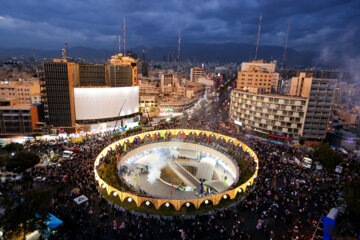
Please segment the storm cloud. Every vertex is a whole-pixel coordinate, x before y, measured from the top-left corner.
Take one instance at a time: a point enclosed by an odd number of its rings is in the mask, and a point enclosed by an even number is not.
[[[61,48],[66,40],[70,46],[82,46],[109,49],[117,48],[117,34],[123,35],[123,18],[126,17],[126,40],[128,48],[141,46],[148,47],[176,45],[179,32],[181,32],[183,42],[194,43],[255,43],[259,16],[263,15],[262,33],[260,41],[260,45],[277,45],[281,47],[284,43],[288,20],[292,21],[291,26],[288,46],[300,50],[312,50],[335,45],[341,42],[348,47],[355,48],[354,52],[359,52],[359,46],[355,44],[360,38],[360,1],[332,0],[303,1],[279,0],[223,0],[198,1],[190,0],[160,0],[152,1],[140,0],[136,1],[108,0],[66,0],[62,1],[54,0],[28,0],[24,1],[16,0],[3,0],[0,9],[0,47],[17,47],[47,49]]]

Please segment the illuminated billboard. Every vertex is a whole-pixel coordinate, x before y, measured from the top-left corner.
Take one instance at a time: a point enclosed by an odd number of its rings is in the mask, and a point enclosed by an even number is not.
[[[139,111],[139,89],[138,85],[133,87],[104,88],[74,88],[75,110],[76,120],[90,120],[116,118],[114,117],[124,116],[136,113]]]

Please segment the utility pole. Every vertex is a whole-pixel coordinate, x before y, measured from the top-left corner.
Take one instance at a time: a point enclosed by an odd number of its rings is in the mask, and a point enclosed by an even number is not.
[[[121,53],[121,36],[119,33],[118,38],[119,45],[118,48],[118,53]]]
[[[261,29],[262,15],[260,15],[258,30],[257,41],[256,47],[255,60],[257,59],[259,45],[260,37]]]

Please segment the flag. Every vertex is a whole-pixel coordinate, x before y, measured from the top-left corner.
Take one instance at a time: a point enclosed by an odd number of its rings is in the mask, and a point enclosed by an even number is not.
[[[125,142],[124,145],[124,149],[123,149],[125,153],[127,146]]]
[[[135,138],[135,143],[138,144],[138,138]]]
[[[160,135],[165,141],[165,133],[160,133]]]
[[[120,155],[120,153],[118,153],[117,156],[117,162],[118,162]]]
[[[204,190],[203,182],[201,182],[200,190],[200,194],[201,194],[205,191]]]
[[[153,141],[155,140],[155,134],[152,135]]]

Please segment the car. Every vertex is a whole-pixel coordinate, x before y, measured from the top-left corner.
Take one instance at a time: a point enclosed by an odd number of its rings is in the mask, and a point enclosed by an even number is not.
[[[33,179],[35,182],[44,182],[46,179],[46,177],[43,177],[39,176]]]

